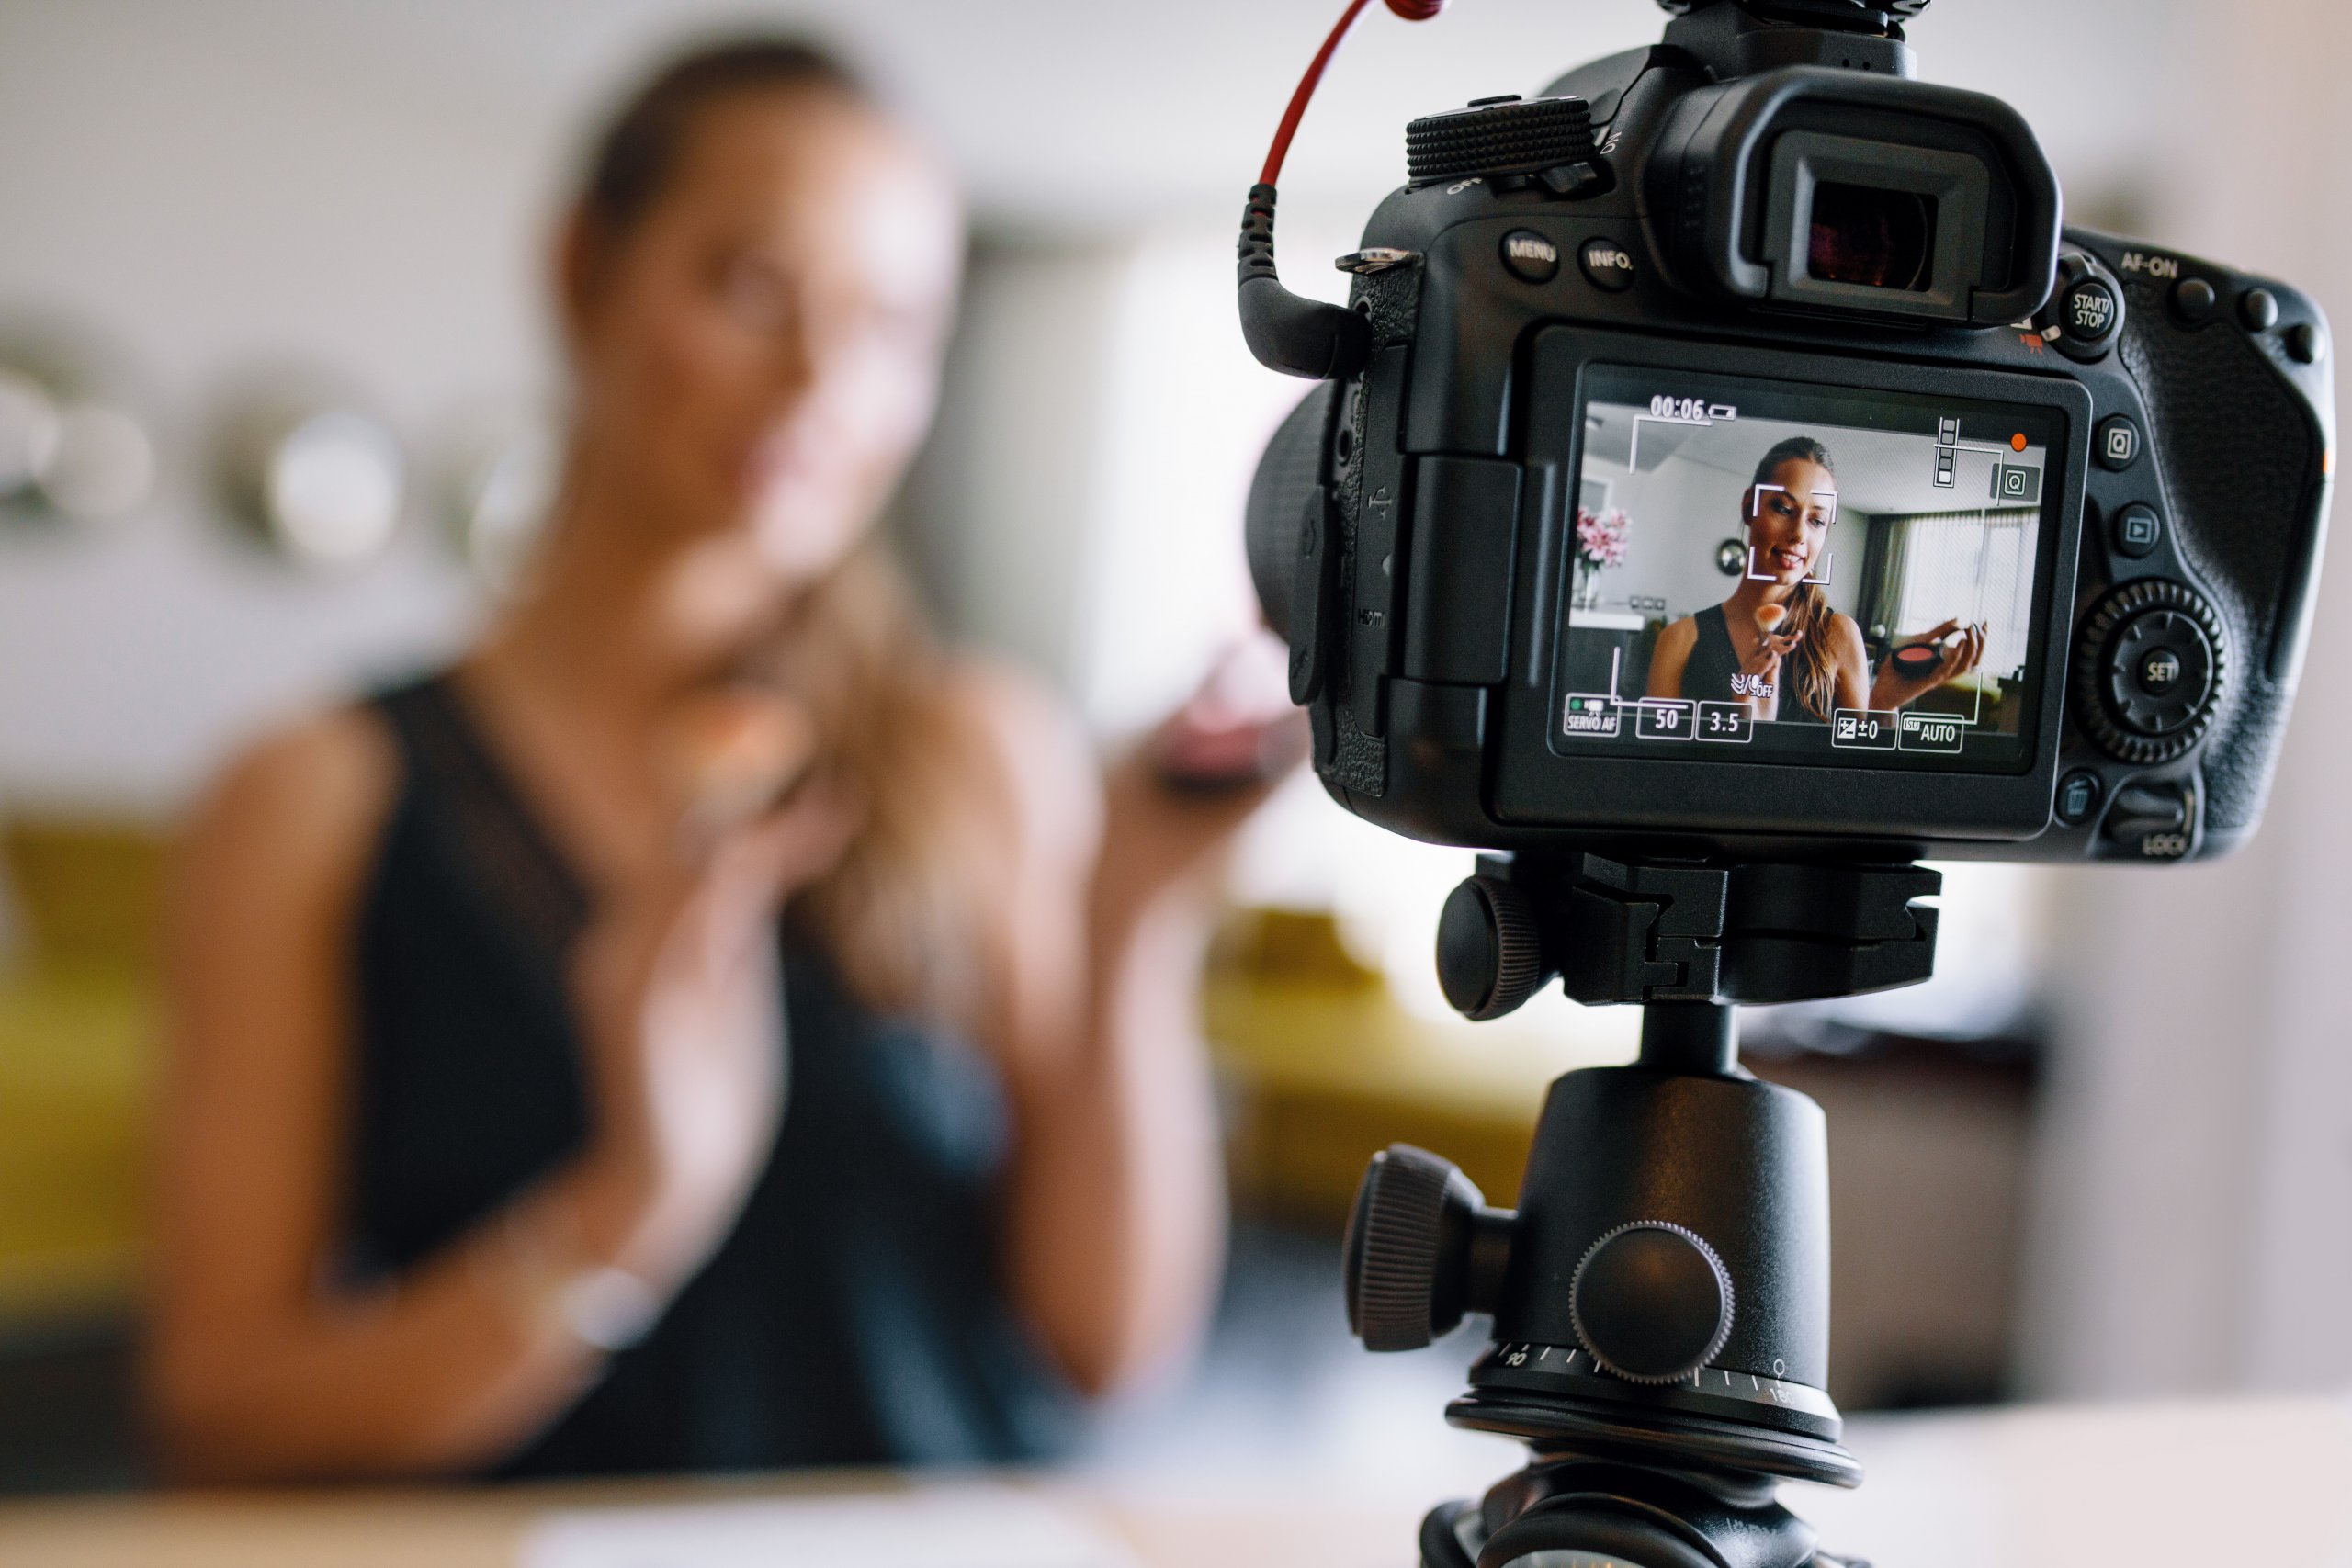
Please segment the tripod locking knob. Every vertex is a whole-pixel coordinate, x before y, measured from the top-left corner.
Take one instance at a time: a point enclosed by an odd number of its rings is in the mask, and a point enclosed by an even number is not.
[[[1466,1312],[1490,1312],[1501,1287],[1514,1215],[1485,1205],[1479,1190],[1453,1164],[1419,1147],[1398,1144],[1374,1156],[1359,1188],[1343,1247],[1349,1327],[1374,1352],[1420,1348],[1455,1327]]]
[[[1730,1278],[1715,1251],[1693,1231],[1663,1221],[1636,1221],[1608,1231],[1586,1251],[1569,1286],[1572,1321],[1583,1346],[1605,1370],[1636,1384],[1667,1384],[1690,1377],[1721,1352],[1732,1326],[1734,1298]]]
[[[1536,912],[1525,891],[1500,877],[1482,874],[1466,879],[1451,893],[1441,913],[1437,944],[1437,964],[1442,988],[1452,1007],[1471,1020],[1485,1021],[1505,1016],[1527,1001],[1555,973],[1544,962]]]

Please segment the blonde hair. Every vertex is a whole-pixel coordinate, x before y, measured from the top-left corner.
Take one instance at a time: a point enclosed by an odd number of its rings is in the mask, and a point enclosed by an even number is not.
[[[884,541],[870,537],[802,597],[766,660],[773,682],[806,706],[818,730],[818,767],[847,791],[864,817],[851,844],[829,873],[796,895],[786,915],[794,929],[825,952],[852,990],[869,1006],[969,1024],[983,1001],[984,889],[1002,885],[1006,803],[976,717],[951,692],[949,662]]]
[[[1800,642],[1782,661],[1784,687],[1805,711],[1821,723],[1831,723],[1836,706],[1837,660],[1831,632],[1837,614],[1817,584],[1800,581],[1785,602],[1786,617],[1774,630],[1783,635],[1803,634]],[[1752,506],[1759,487],[1770,484],[1780,468],[1792,461],[1813,462],[1835,477],[1835,468],[1826,446],[1813,436],[1800,435],[1787,437],[1769,448],[1758,461],[1748,493]]]
[[[865,816],[856,836],[832,870],[793,897],[786,919],[830,957],[850,988],[870,1007],[970,1022],[981,1003],[984,889],[1002,884],[990,857],[1002,853],[1004,802],[973,718],[952,698],[947,660],[885,542],[871,536],[800,598],[758,673],[806,705],[818,729],[818,767],[844,787]],[[580,209],[606,240],[627,234],[658,201],[707,108],[728,99],[758,94],[828,93],[875,107],[873,94],[840,58],[802,39],[754,35],[713,43],[682,55],[654,73],[625,102],[595,145],[578,195]]]

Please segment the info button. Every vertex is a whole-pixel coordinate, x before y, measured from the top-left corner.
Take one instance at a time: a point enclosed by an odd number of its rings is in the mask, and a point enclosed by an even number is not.
[[[1635,274],[1634,258],[1628,250],[1613,240],[1598,237],[1586,241],[1579,251],[1579,265],[1586,278],[1596,288],[1612,293],[1632,288]]]

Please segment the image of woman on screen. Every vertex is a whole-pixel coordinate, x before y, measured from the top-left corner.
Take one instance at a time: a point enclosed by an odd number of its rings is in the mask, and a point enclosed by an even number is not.
[[[1837,509],[1837,480],[1830,453],[1817,438],[1797,434],[1765,451],[1740,502],[1747,555],[1738,584],[1725,601],[1667,626],[1653,654],[1646,693],[1653,697],[1741,703],[1757,721],[1829,723],[1838,709],[1894,710],[1974,670],[1984,656],[1986,627],[1950,619],[1906,643],[1937,647],[1942,655],[1910,673],[1891,658],[1873,676],[1864,637],[1854,618],[1832,608],[1824,589],[1826,548]]]

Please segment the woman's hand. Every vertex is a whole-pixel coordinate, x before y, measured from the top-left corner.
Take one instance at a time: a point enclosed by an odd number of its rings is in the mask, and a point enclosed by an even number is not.
[[[1745,691],[1739,694],[1756,722],[1770,722],[1777,716],[1782,661],[1804,641],[1803,631],[1775,632],[1786,614],[1783,605],[1767,603],[1756,612],[1757,642],[1753,649],[1738,660],[1738,673],[1743,679]]]
[[[677,720],[662,771],[676,797],[681,831],[676,852],[635,868],[600,898],[601,910],[579,953],[573,984],[591,1077],[595,1131],[582,1162],[583,1244],[653,1285],[675,1285],[724,1235],[769,1150],[783,1102],[784,1059],[773,918],[786,896],[828,870],[845,846],[856,820],[847,804],[820,779],[798,784],[815,745],[804,716],[773,698],[741,693],[704,699]]]
[[[1895,710],[1980,667],[1986,650],[1989,628],[1983,621],[1964,625],[1955,618],[1946,620],[1921,636],[1902,639],[1888,654],[1872,683],[1869,706],[1880,710]],[[1937,647],[1942,657],[1922,675],[1905,675],[1897,656],[1902,649],[1916,647]]]
[[[1270,634],[1261,633],[1221,656],[1192,697],[1107,774],[1104,856],[1119,874],[1109,881],[1141,902],[1208,863],[1253,810],[1307,753],[1309,741],[1306,715],[1289,705],[1282,649]]]

